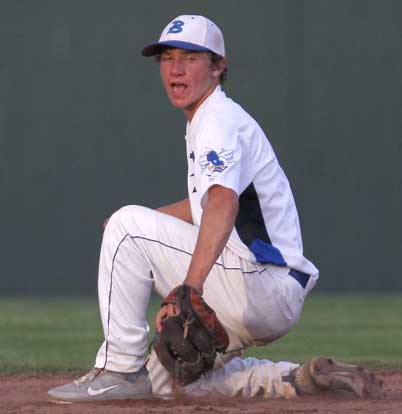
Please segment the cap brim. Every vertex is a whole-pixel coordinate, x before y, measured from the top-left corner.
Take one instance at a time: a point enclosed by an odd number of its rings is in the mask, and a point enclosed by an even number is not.
[[[182,49],[186,50],[202,52],[207,52],[212,50],[192,43],[180,41],[164,41],[162,42],[154,43],[147,46],[142,50],[142,55],[147,57],[152,56],[158,55],[163,51],[164,47],[170,47]]]

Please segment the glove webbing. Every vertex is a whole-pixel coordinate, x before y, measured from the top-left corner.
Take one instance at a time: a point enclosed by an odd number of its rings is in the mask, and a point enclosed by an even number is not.
[[[191,311],[183,324],[184,331],[183,334],[183,338],[185,339],[187,338],[189,326],[196,320],[194,313]],[[225,355],[230,353],[242,351],[246,349],[246,347],[238,347],[240,348],[236,348],[220,352],[223,355]]]

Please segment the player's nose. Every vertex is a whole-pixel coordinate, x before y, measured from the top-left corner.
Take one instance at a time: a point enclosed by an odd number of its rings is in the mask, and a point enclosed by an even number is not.
[[[170,71],[171,75],[175,76],[179,76],[184,74],[185,72],[185,67],[184,62],[180,59],[173,59],[172,63],[170,66]]]

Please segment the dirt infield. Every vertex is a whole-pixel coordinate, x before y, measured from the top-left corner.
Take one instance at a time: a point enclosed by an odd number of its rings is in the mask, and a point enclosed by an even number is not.
[[[96,414],[105,413],[112,414],[116,413],[173,414],[194,413],[207,414],[225,414],[229,413],[240,414],[248,413],[253,414],[286,414],[323,413],[327,414],[338,413],[361,413],[402,414],[402,371],[376,372],[383,381],[387,397],[383,400],[345,400],[316,397],[306,397],[289,400],[268,400],[256,399],[250,400],[234,398],[230,399],[215,398],[168,400],[143,400],[96,403],[61,405],[50,403],[47,399],[47,389],[59,385],[71,380],[71,376],[28,376],[0,377],[0,413],[15,414]]]

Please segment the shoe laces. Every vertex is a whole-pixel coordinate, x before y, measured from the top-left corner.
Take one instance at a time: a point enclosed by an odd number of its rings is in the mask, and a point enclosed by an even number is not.
[[[96,368],[96,367],[83,376],[74,381],[75,385],[79,386],[80,385],[90,381],[99,375],[104,369],[102,368]]]

